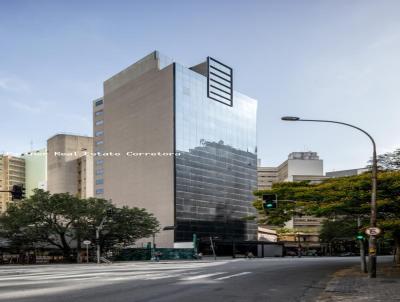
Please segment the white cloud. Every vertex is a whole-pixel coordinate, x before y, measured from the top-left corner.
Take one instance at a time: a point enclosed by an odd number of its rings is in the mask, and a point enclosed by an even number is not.
[[[11,77],[0,77],[0,91],[11,92],[21,92],[25,93],[30,91],[31,89],[30,85],[26,82],[25,81],[14,76],[9,76]]]
[[[41,113],[43,108],[40,107],[42,106],[34,105],[36,104],[32,105],[28,104],[17,101],[9,101],[9,104],[15,108],[18,109],[32,113],[36,114]]]

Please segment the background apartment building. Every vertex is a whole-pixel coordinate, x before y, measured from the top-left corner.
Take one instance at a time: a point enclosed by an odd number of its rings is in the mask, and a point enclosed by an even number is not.
[[[22,154],[21,156],[25,161],[25,171],[26,197],[29,198],[33,194],[33,190],[36,188],[40,189],[47,190],[47,149],[43,147],[43,149],[31,151]]]
[[[277,167],[264,167],[260,166],[257,168],[258,178],[258,190],[268,190],[272,188],[273,183],[292,181],[311,181],[312,183],[319,182],[327,178],[324,176],[323,167],[323,160],[321,160],[316,152],[293,152],[288,155],[288,159]]]
[[[342,170],[327,172],[326,175],[328,178],[343,177],[359,175],[363,173],[367,172],[370,170],[367,168],[357,168],[359,169],[354,169]]]
[[[155,51],[104,82],[104,97],[93,102],[94,130],[94,150],[106,154],[95,158],[95,196],[111,199],[115,204],[142,207],[154,214],[160,222],[161,227],[174,226],[174,230],[164,231],[157,235],[157,244],[164,247],[181,246],[183,242],[191,242],[195,233],[199,238],[213,236],[232,241],[256,239],[256,223],[242,219],[256,212],[251,203],[253,199],[252,192],[257,186],[256,163],[256,119],[257,101],[232,90],[232,69],[210,59],[205,63],[189,68],[176,63]],[[209,80],[211,68],[219,76]],[[216,89],[210,86],[210,81],[214,83]],[[109,154],[121,154],[116,157]],[[164,154],[180,154],[174,156]]]
[[[0,190],[12,190],[13,185],[25,185],[25,161],[23,158],[5,155],[0,155]],[[10,193],[6,192],[0,192],[0,212],[6,211],[8,203],[12,202],[12,198]]]
[[[288,155],[288,159],[277,167],[257,167],[258,177],[258,190],[270,190],[274,183],[284,182],[309,181],[312,183],[317,183],[329,178],[324,176],[323,165],[323,160],[321,160],[316,152],[293,152]],[[279,239],[285,242],[286,247],[297,247],[299,239],[306,246],[310,248],[320,248],[319,237],[319,233],[323,219],[317,217],[309,216],[294,217],[286,223],[286,227],[293,231]],[[277,227],[267,225],[264,229],[271,230]],[[261,228],[259,228],[259,237],[261,232]]]
[[[48,155],[47,158],[47,175],[48,177],[47,188],[50,193],[68,193],[82,198],[93,197],[93,137],[62,134],[58,134],[48,139],[47,144]]]

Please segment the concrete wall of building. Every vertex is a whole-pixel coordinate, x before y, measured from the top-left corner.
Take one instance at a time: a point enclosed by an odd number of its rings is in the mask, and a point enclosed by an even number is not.
[[[81,198],[87,198],[92,197],[94,196],[93,191],[93,156],[91,155],[84,155],[77,159],[78,175],[78,196]]]
[[[283,251],[284,247],[283,245],[273,244],[269,244],[267,245],[258,245],[258,249],[257,254],[260,258],[262,254],[265,257],[282,257],[283,255]],[[264,251],[261,250],[264,249]]]
[[[353,176],[361,174],[366,172],[370,170],[367,168],[360,168],[358,169],[353,169],[336,171],[328,172],[327,171],[326,176],[330,178],[341,177]]]
[[[133,66],[104,83],[104,152],[120,153],[120,156],[104,156],[104,197],[119,206],[124,206],[144,208],[156,216],[162,227],[174,225],[174,156],[128,156],[126,152],[141,153],[174,152],[173,73],[173,65],[160,70],[151,67],[159,66],[146,57],[142,66]],[[173,247],[174,237],[174,231],[164,231],[156,235],[156,242],[159,247]]]
[[[278,178],[278,169],[274,167],[258,167],[257,170],[257,174],[258,190],[268,190],[272,188],[273,183],[277,182]]]
[[[104,94],[108,93],[123,86],[128,83],[133,81],[142,75],[148,73],[146,72],[157,70],[158,68],[157,52],[155,51],[123,70],[113,76],[104,82]]]
[[[258,229],[258,240],[261,241],[273,242],[277,242],[278,237],[277,232],[276,230],[271,229],[267,227],[263,227],[259,226]]]
[[[85,198],[92,197],[94,197],[94,190],[93,192],[94,184],[93,169],[93,165],[94,157],[90,155],[84,157],[85,165],[84,173],[85,177],[83,181],[85,184]]]
[[[43,149],[31,151],[26,153],[22,154],[22,156],[25,160],[25,165],[26,187],[26,197],[30,197],[33,193],[34,188],[40,189],[47,190],[47,149],[43,147]]]
[[[293,176],[296,175],[302,175],[323,176],[323,161],[321,160],[305,160],[289,159],[288,162],[288,179],[285,181],[293,181]]]
[[[52,194],[57,193],[64,193],[68,192],[74,195],[78,195],[78,163],[77,159],[83,156],[87,153],[93,153],[93,137],[59,134],[52,137],[47,141],[48,159],[47,173],[48,179],[47,188]]]

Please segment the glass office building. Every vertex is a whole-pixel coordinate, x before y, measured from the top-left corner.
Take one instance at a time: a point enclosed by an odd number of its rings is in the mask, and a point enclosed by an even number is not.
[[[257,101],[237,92],[233,92],[233,102],[231,106],[207,97],[207,78],[203,75],[181,65],[175,62],[175,149],[180,155],[175,157],[175,200],[176,222],[175,241],[190,241],[194,233],[200,237],[215,236],[223,240],[256,240],[257,225],[245,218],[256,214],[252,204],[253,199],[252,192],[257,186],[257,180],[256,169],[257,165],[256,124]]]
[[[116,205],[144,208],[159,220],[162,229],[155,239],[159,247],[189,246],[194,234],[199,238],[217,237],[221,240],[233,241],[256,240],[257,236],[256,222],[245,219],[257,213],[251,204],[254,199],[252,193],[257,187],[257,174],[256,119],[257,101],[234,91],[232,85],[233,71],[210,58],[204,63],[188,68],[166,57],[155,51],[123,70],[104,82],[104,96],[93,103],[94,150],[121,154],[120,156],[97,156],[94,162],[94,190],[96,197],[111,199]],[[132,152],[149,156],[126,156]],[[167,153],[177,156],[156,156]]]

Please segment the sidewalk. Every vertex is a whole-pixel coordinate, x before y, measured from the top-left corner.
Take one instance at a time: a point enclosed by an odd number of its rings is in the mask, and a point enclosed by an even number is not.
[[[361,273],[358,266],[341,270],[335,273],[332,279],[328,283],[324,291],[317,300],[317,302],[323,302],[350,301],[354,302],[365,301],[383,302],[396,301],[400,301],[400,266],[395,267],[392,263],[378,264],[377,279],[369,279],[367,274]]]

